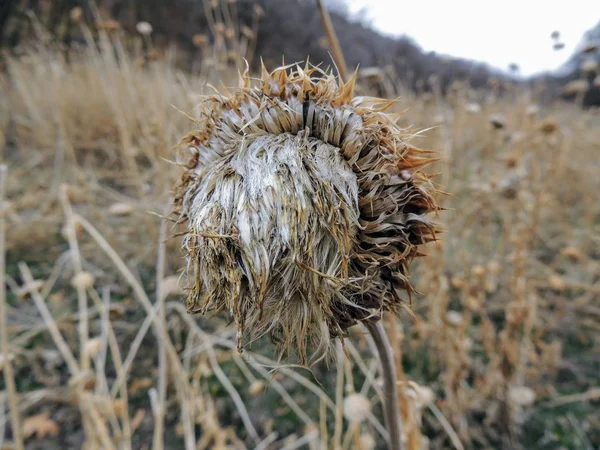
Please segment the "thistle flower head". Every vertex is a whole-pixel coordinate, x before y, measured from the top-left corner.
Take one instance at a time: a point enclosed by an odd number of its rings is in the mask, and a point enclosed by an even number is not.
[[[418,253],[418,246],[434,239],[435,227],[424,215],[437,209],[429,177],[417,170],[430,161],[429,152],[410,147],[407,134],[396,125],[391,115],[384,111],[391,104],[380,99],[353,98],[354,79],[343,85],[332,75],[310,67],[287,66],[263,74],[258,86],[253,87],[247,74],[241,79],[241,87],[231,94],[206,97],[198,127],[181,141],[180,148],[186,170],[175,188],[175,213],[187,229],[183,242],[190,285],[187,305],[189,313],[229,312],[237,326],[239,347],[267,333],[285,355],[294,350],[303,364],[310,350],[314,361],[327,353],[332,338],[343,337],[348,327],[387,310],[396,310],[403,300],[403,293],[411,292],[407,266]]]
[[[136,25],[136,29],[141,35],[148,36],[152,34],[153,30],[153,29],[152,25],[148,22],[142,21],[143,22],[138,22]]]

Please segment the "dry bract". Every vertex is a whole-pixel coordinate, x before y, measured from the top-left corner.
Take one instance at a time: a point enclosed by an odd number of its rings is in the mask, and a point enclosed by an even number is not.
[[[384,110],[390,105],[385,100],[352,98],[354,80],[340,85],[334,76],[308,67],[291,72],[282,67],[269,74],[264,69],[261,86],[251,88],[249,76],[243,78],[241,88],[229,97],[217,96],[205,98],[203,116],[198,122],[198,129],[181,140],[182,163],[187,169],[175,189],[175,213],[188,230],[183,242],[191,288],[187,302],[189,313],[230,312],[238,329],[238,346],[268,333],[284,354],[294,349],[304,363],[309,345],[315,347],[315,356],[325,356],[332,338],[344,336],[347,328],[385,310],[397,310],[403,298],[402,291],[411,292],[407,266],[418,253],[417,246],[434,239],[434,225],[424,216],[437,209],[429,177],[417,170],[432,160],[427,152],[408,145],[408,136]]]

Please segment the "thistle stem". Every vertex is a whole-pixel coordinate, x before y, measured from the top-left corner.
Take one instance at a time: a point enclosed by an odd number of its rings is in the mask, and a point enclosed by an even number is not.
[[[401,419],[398,400],[397,377],[393,351],[381,319],[376,321],[365,321],[364,324],[373,338],[379,354],[384,387],[384,413],[386,425],[389,433],[389,437],[388,446],[389,450],[403,450],[401,438]]]

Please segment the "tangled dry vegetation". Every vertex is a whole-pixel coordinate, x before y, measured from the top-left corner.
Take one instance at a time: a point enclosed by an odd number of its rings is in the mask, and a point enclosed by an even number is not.
[[[0,382],[0,448],[20,448],[14,443],[23,437],[28,448],[253,448],[269,449],[384,448],[380,381],[376,361],[366,357],[372,344],[360,327],[354,327],[334,363],[315,365],[310,371],[290,365],[273,372],[272,346],[261,341],[241,356],[236,350],[235,329],[220,315],[209,322],[186,315],[178,280],[183,265],[179,239],[166,237],[176,232],[160,219],[180,168],[166,161],[174,158],[172,147],[190,127],[189,116],[197,117],[198,95],[211,89],[205,82],[237,84],[237,72],[225,69],[193,74],[179,72],[167,55],[137,65],[115,37],[100,31],[97,46],[87,46],[66,56],[44,39],[19,59],[8,59],[1,81],[0,132],[6,190],[0,223],[5,231],[8,351],[0,360],[4,374],[9,363],[16,378],[17,401]],[[598,348],[600,329],[600,115],[565,104],[538,105],[535,94],[520,86],[509,87],[501,97],[493,91],[474,91],[457,81],[444,99],[439,95],[434,92],[420,95],[401,91],[399,124],[417,134],[415,146],[439,150],[443,159],[433,167],[438,185],[451,194],[440,199],[446,209],[437,219],[445,231],[415,268],[412,312],[385,319],[398,359],[406,449],[489,448],[592,449],[600,440],[600,358]],[[358,88],[367,95],[379,78],[366,77]],[[389,84],[375,87],[394,97],[398,92]],[[17,434],[9,423],[20,420]]]

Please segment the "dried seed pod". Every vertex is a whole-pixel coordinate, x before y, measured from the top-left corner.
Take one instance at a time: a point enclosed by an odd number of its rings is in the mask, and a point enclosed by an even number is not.
[[[222,35],[225,33],[226,29],[225,25],[222,23],[216,23],[215,26],[215,33],[218,35]]]
[[[143,22],[138,22],[136,25],[136,30],[142,35],[148,36],[152,34],[153,30],[153,29],[152,25],[148,22],[142,21]]]
[[[243,25],[240,27],[240,31],[242,35],[248,39],[252,39],[255,37],[255,33],[254,32],[251,28],[245,25]]]
[[[182,163],[187,169],[174,189],[175,202],[174,214],[188,227],[183,242],[190,285],[187,305],[189,313],[229,312],[237,324],[239,349],[247,342],[268,333],[284,355],[294,350],[304,364],[310,346],[315,360],[327,354],[332,338],[344,337],[347,328],[385,310],[399,310],[403,291],[411,293],[407,266],[418,253],[417,247],[435,239],[435,226],[424,216],[437,209],[431,181],[418,169],[431,161],[430,152],[416,149],[407,143],[408,136],[385,111],[390,103],[379,99],[353,98],[354,79],[342,85],[335,77],[316,68],[284,67],[268,73],[264,68],[261,85],[251,88],[249,75],[243,76],[241,88],[228,97],[218,95],[206,98],[198,129],[180,141]]]
[[[231,40],[235,38],[235,30],[232,28],[226,28],[225,33],[224,33],[226,38]]]
[[[469,103],[464,107],[465,111],[471,114],[477,114],[481,112],[481,107],[478,103],[472,102],[473,103]]]
[[[70,18],[73,23],[80,23],[83,17],[83,9],[80,7],[75,7],[73,8],[72,8],[69,14]]]
[[[592,73],[597,71],[598,67],[598,63],[593,59],[585,59],[580,66],[580,70],[585,73]]]
[[[259,19],[264,17],[264,11],[262,7],[260,5],[256,4],[255,4],[253,8],[254,15]]]
[[[353,393],[346,397],[343,402],[343,414],[350,422],[359,423],[363,422],[368,416],[371,411],[371,405],[369,399],[362,394]]]
[[[488,120],[492,128],[496,130],[504,129],[506,126],[506,119],[504,115],[500,114],[493,114],[489,116]]]
[[[589,83],[585,80],[579,79],[568,82],[563,88],[562,91],[563,94],[568,96],[575,95],[586,92],[589,88]]]
[[[511,386],[508,391],[508,395],[510,402],[514,405],[522,407],[531,406],[535,402],[536,396],[535,392],[531,388],[524,386]]]
[[[550,117],[542,121],[539,125],[539,129],[542,133],[547,135],[551,135],[555,133],[560,130],[560,125],[558,121],[554,118]]]

